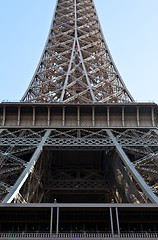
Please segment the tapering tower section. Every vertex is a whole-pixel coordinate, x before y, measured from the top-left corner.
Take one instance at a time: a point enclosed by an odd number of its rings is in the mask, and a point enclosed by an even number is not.
[[[114,102],[118,103],[134,101],[126,87],[114,63],[104,38],[94,5],[93,0],[66,0],[58,0],[47,42],[40,61],[34,76],[27,90],[21,101],[39,103],[51,102],[72,103],[93,103],[97,102],[102,103]]]

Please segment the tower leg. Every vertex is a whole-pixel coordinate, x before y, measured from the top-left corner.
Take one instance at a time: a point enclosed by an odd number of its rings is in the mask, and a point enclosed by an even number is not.
[[[33,171],[35,165],[40,156],[41,153],[46,140],[49,136],[51,132],[51,130],[47,130],[36,150],[30,160],[26,167],[20,176],[17,181],[11,189],[5,198],[4,197],[3,203],[11,203],[13,200],[18,194],[21,188],[31,172],[32,171]]]
[[[141,176],[134,167],[133,165],[126,154],[117,140],[111,131],[112,130],[106,130],[106,131],[108,135],[112,140],[116,148],[117,152],[121,158],[123,162],[132,175],[135,180],[143,191],[143,192],[148,200],[148,197],[152,203],[158,203],[158,199],[156,195],[154,194],[150,188],[145,182]]]

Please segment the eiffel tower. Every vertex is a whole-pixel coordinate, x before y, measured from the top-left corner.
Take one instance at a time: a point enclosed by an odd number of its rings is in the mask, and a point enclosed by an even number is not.
[[[141,239],[145,238],[158,239],[158,132],[157,128],[158,106],[154,103],[136,103],[125,85],[115,65],[103,35],[93,0],[58,0],[56,6],[47,41],[37,68],[30,84],[20,102],[5,102],[0,104],[0,197],[1,201],[0,232],[0,239],[38,238],[45,239],[66,238]]]

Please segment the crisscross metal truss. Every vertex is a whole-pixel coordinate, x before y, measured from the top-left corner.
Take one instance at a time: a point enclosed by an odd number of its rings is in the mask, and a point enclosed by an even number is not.
[[[107,152],[116,150],[125,168],[129,172],[129,176],[144,196],[152,202],[158,202],[156,195],[158,194],[158,130],[141,130],[133,129],[119,130],[93,129],[62,129],[58,130],[54,129],[45,130],[47,129],[33,130],[29,129],[9,130],[5,129],[0,131],[0,193],[1,199],[5,202],[10,202],[14,201],[21,202],[25,202],[36,201],[36,199],[42,199],[42,188],[40,179],[42,178],[42,171],[39,158],[43,150],[76,149],[88,150],[86,149],[101,150]],[[41,193],[41,197],[34,198],[36,192]],[[20,192],[22,188],[28,189],[25,191]],[[28,193],[24,196],[23,196],[22,192]],[[27,192],[31,190],[31,195]]]
[[[118,142],[122,144],[124,150],[130,159],[133,164],[135,168],[141,175],[147,184],[151,187],[154,192],[158,194],[158,142],[157,144],[158,136],[158,132],[157,130],[144,132],[137,130],[127,130],[122,133],[121,134],[115,131],[114,130],[114,135],[115,135],[118,141]],[[130,146],[131,143],[136,145],[134,146]]]
[[[57,5],[51,26],[50,31],[46,45],[40,61],[34,76],[22,100],[28,102],[53,102],[76,103],[87,103],[98,102],[102,103],[113,102],[126,102],[133,101],[132,97],[125,86],[110,54],[102,32],[94,5],[93,0],[58,0]]]

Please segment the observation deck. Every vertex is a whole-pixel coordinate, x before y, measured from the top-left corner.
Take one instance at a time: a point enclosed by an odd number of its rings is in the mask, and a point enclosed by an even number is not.
[[[60,203],[46,204],[0,204],[0,239],[85,239],[151,239],[158,239],[158,204],[114,204],[116,203],[109,204],[64,204]]]

